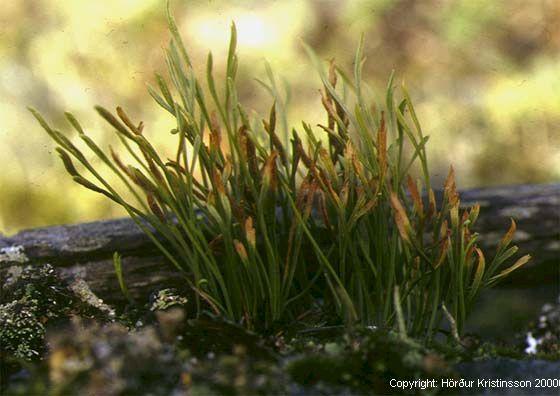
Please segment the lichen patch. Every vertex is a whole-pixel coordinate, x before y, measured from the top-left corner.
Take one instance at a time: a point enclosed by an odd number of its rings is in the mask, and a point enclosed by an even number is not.
[[[29,260],[24,251],[24,247],[20,245],[11,246],[0,249],[0,263],[5,262],[10,262],[25,263],[29,261]]]

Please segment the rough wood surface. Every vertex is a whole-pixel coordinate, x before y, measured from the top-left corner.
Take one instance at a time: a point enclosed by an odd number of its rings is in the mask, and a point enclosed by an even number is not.
[[[79,275],[87,281],[95,292],[107,299],[118,298],[119,288],[115,278],[111,256],[117,250],[125,257],[123,265],[128,286],[134,294],[161,285],[180,282],[179,275],[162,258],[153,244],[129,218],[88,223],[40,228],[24,231],[9,237],[0,237],[0,265],[3,275],[13,263],[8,261],[8,252],[15,247],[20,247],[30,263],[47,262],[59,268],[65,276]],[[545,283],[558,283],[560,276],[560,184],[524,185],[468,190],[461,193],[462,204],[467,205],[478,203],[482,206],[476,230],[481,233],[481,244],[491,251],[508,227],[512,217],[519,225],[513,241],[520,247],[519,254],[530,253],[534,259],[526,268],[511,277],[507,284],[518,286],[534,286]]]
[[[481,206],[480,214],[475,230],[481,234],[481,245],[491,253],[509,226],[511,217],[517,224],[517,229],[513,241],[519,248],[518,255],[530,254],[533,258],[525,267],[511,275],[504,285],[513,285],[523,287],[533,287],[542,284],[560,284],[560,184],[548,184],[546,185],[522,185],[482,189],[467,190],[461,193],[461,201],[463,205],[471,205],[478,202]]]

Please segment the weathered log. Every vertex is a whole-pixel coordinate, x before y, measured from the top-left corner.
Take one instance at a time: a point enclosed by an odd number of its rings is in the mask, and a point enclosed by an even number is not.
[[[522,185],[468,190],[461,193],[462,204],[468,206],[477,203],[481,205],[480,216],[474,229],[481,234],[480,245],[492,255],[498,243],[509,226],[511,218],[517,223],[517,229],[512,242],[519,246],[518,256],[531,253],[532,259],[526,266],[515,272],[503,282],[502,286],[531,287],[546,284],[560,284],[560,184],[549,184],[545,185]]]
[[[112,256],[117,250],[123,257],[122,261],[123,273],[127,287],[133,297],[144,297],[148,293],[159,287],[173,287],[185,284],[180,273],[168,263],[147,235],[130,219],[125,218],[72,225],[53,226],[22,231],[11,237],[5,238],[0,237],[0,274],[6,277],[7,271],[14,271],[14,267],[37,263],[49,263],[56,267],[63,278],[70,279],[77,277],[84,279],[97,295],[110,302],[123,300],[123,296],[115,274]]]
[[[181,277],[161,255],[147,236],[129,218],[106,221],[32,229],[20,232],[10,237],[0,237],[0,269],[4,275],[7,268],[15,263],[8,257],[18,246],[30,263],[48,262],[59,268],[64,276],[79,275],[87,281],[94,292],[108,300],[121,298],[113,267],[112,256],[116,250],[124,257],[123,264],[125,280],[132,293],[137,294],[161,285],[171,285],[181,282]],[[527,266],[510,277],[506,284],[517,286],[533,286],[558,283],[560,274],[560,184],[543,185],[523,185],[462,191],[461,196],[463,205],[481,204],[481,211],[476,229],[481,235],[481,244],[491,252],[507,229],[512,217],[517,223],[518,227],[513,240],[520,247],[519,254],[530,253],[534,258]]]

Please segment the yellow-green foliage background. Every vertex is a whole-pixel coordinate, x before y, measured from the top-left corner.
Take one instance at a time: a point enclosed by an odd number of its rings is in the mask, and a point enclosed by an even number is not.
[[[555,181],[560,174],[560,0],[462,0],[262,1],[175,1],[171,5],[196,63],[203,72],[205,54],[212,48],[217,68],[225,52],[230,21],[235,19],[239,32],[240,74],[240,99],[249,107],[264,113],[271,101],[252,78],[264,76],[264,59],[268,59],[276,73],[292,85],[291,120],[295,123],[301,116],[313,123],[322,120],[318,90],[320,85],[301,47],[301,39],[312,45],[324,60],[334,57],[338,64],[349,69],[360,34],[365,33],[367,58],[365,75],[380,97],[391,70],[396,69],[398,81],[406,80],[426,133],[430,134],[429,155],[434,174],[441,180],[449,163],[455,164],[460,187]],[[135,119],[143,119],[147,125],[146,133],[165,146],[171,122],[150,99],[144,85],[153,81],[153,71],[165,72],[162,49],[167,43],[164,0],[13,0],[1,2],[0,16],[0,232],[10,233],[22,228],[56,223],[77,222],[123,214],[105,199],[72,183],[53,153],[53,144],[25,109],[29,105],[37,108],[59,127],[68,130],[61,116],[64,110],[71,110],[103,147],[114,141],[110,129],[99,120],[91,107],[97,103],[109,108],[122,104]]]

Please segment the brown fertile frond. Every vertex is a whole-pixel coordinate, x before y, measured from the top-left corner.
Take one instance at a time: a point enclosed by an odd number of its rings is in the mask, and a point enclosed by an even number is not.
[[[379,174],[380,182],[384,178],[387,167],[387,133],[385,123],[385,119],[384,112],[381,112],[381,119],[380,124],[377,135],[377,150],[378,156]]]
[[[312,209],[314,204],[316,192],[318,191],[319,187],[317,180],[314,178],[311,182],[308,189],[306,194],[304,207],[303,209],[304,219],[308,219],[311,214]]]
[[[275,102],[270,111],[269,119],[268,123],[266,120],[262,120],[265,131],[269,134],[271,145],[270,143],[271,149],[276,149],[278,152],[283,165],[287,167],[288,161],[285,149],[283,145],[275,132],[276,126],[276,117]]]
[[[346,143],[343,154],[343,157],[345,161],[344,172],[344,179],[346,180],[350,180],[350,178],[354,173],[352,167],[353,163],[352,159],[355,154],[355,150],[351,140],[350,142],[350,140],[346,142]]]
[[[61,159],[67,172],[72,176],[79,176],[79,174],[74,165],[71,158],[66,151],[59,147],[57,147],[56,150],[58,152],[59,156]]]
[[[115,118],[109,111],[104,108],[100,106],[95,106],[96,111],[100,114],[100,116],[106,120],[110,124],[119,132],[126,136],[126,137],[134,141],[134,135],[130,133],[131,132]]]
[[[139,169],[131,166],[128,167],[133,182],[143,189],[146,192],[154,193],[157,192],[157,188],[153,184]]]
[[[212,251],[216,253],[220,253],[223,249],[223,235],[219,234],[211,240],[208,244],[208,248]]]
[[[502,249],[507,247],[511,242],[516,231],[517,227],[515,222],[512,217],[510,226],[508,230],[501,240],[498,247]]]
[[[222,177],[220,173],[217,169],[212,169],[212,181],[213,185],[217,192],[221,195],[225,195],[226,193],[225,186],[223,182]]]
[[[431,220],[432,216],[437,216],[437,209],[435,195],[433,189],[430,188],[428,194],[429,207],[428,212],[427,218]]]
[[[187,172],[186,169],[180,164],[177,161],[169,159],[168,160],[165,164],[168,167],[170,167],[174,169],[178,175],[181,174],[185,174],[186,176]]]
[[[302,181],[297,192],[296,197],[296,206],[297,210],[301,211],[306,196],[310,187],[313,176],[309,173]]]
[[[441,226],[440,231],[440,237],[443,238],[449,237],[451,235],[450,232],[448,225],[448,221],[446,220],[444,220]]]
[[[228,192],[227,196],[232,212],[235,218],[241,223],[244,221],[246,216],[244,208],[244,202],[242,201],[238,201],[231,196]]]
[[[468,219],[469,220],[471,225],[474,225],[477,219],[480,212],[480,205],[478,204],[476,204],[470,209]]]
[[[116,109],[117,113],[119,117],[124,123],[133,133],[137,135],[141,135],[142,133],[143,128],[143,124],[141,121],[138,127],[134,125],[123,109],[119,106]]]
[[[450,240],[447,236],[443,239],[443,243],[441,245],[438,256],[436,260],[433,265],[433,269],[437,269],[444,261],[450,246]]]
[[[162,222],[165,221],[165,217],[160,207],[156,201],[153,194],[149,193],[147,193],[147,202],[149,207],[153,214],[157,216]]]
[[[334,109],[332,105],[332,99],[328,96],[326,92],[321,91],[321,101],[327,113],[328,128],[331,130],[334,130],[335,124],[335,119],[334,115],[336,114]]]
[[[340,117],[340,113],[337,114],[337,110],[333,106],[334,100],[325,85],[324,90],[320,90],[321,96],[321,100],[324,107],[327,112],[328,124],[328,128],[333,131],[335,127],[336,123],[335,121],[337,117],[344,118]],[[329,84],[334,88],[336,87],[337,79],[336,69],[334,59],[331,59],[330,62],[328,76]],[[329,145],[332,139],[329,134]]]
[[[314,166],[313,162],[309,156],[307,154],[304,149],[301,141],[297,135],[294,135],[298,138],[295,142],[295,146],[298,157],[300,158],[306,167],[306,168],[311,170]]]
[[[233,170],[233,160],[230,154],[226,154],[224,161],[224,165],[223,167],[222,174],[223,180],[227,182],[230,178],[232,174]]]
[[[363,163],[362,162],[358,157],[357,153],[354,152],[352,155],[351,160],[354,171],[362,183],[363,185],[367,185],[367,180],[365,176]]]
[[[319,211],[324,223],[326,228],[330,230],[332,228],[331,224],[326,205],[325,192],[319,189],[318,194],[318,201]]]
[[[149,157],[146,157],[146,158],[150,172],[154,177],[156,179],[161,183],[165,183],[164,177],[162,175],[159,169],[155,164],[153,160]]]
[[[449,249],[450,245],[450,240],[451,232],[448,227],[448,221],[444,220],[441,226],[439,233],[439,237],[440,237],[439,241],[435,241],[435,247],[439,246],[440,247],[438,255],[433,265],[434,268],[438,268],[442,264]]]
[[[519,259],[511,266],[503,270],[498,274],[490,278],[490,282],[495,281],[508,275],[512,272],[518,269],[524,265],[532,258],[531,255],[527,254]]]
[[[339,125],[338,128],[338,132],[341,137],[344,137],[346,134],[346,130],[348,129],[349,123],[350,122],[348,116],[341,105],[337,102],[335,101],[336,112],[340,120],[342,120],[343,126],[343,127]]]
[[[465,224],[465,223],[468,219],[468,213],[465,209],[461,217],[461,224]]]
[[[274,134],[276,129],[276,102],[274,102],[272,106],[269,114],[268,131],[269,133]]]
[[[451,207],[458,205],[459,201],[459,195],[457,192],[455,178],[455,174],[453,166],[450,166],[449,172],[446,180],[444,186],[444,193]]]
[[[410,175],[408,175],[407,180],[407,184],[408,188],[416,212],[421,218],[424,217],[424,209],[422,200],[416,184]]]
[[[262,169],[262,175],[263,185],[271,191],[276,191],[277,185],[277,178],[278,178],[277,174],[276,159],[279,155],[276,150],[272,150],[268,158],[266,159]]]
[[[248,155],[248,150],[247,143],[248,145],[247,139],[248,141],[247,132],[247,128],[243,123],[238,129],[237,133],[236,135],[239,149],[241,158],[243,161],[247,161]]]
[[[456,204],[449,209],[449,214],[451,221],[452,228],[457,229],[459,226],[459,206],[458,201]]]
[[[212,111],[210,118],[210,152],[217,152],[221,153],[221,128],[218,121],[217,116],[215,111]]]
[[[323,106],[327,112],[328,117],[329,121],[329,124],[328,124],[331,129],[334,128],[335,124],[334,123],[337,116],[335,109],[333,106],[333,101],[329,93],[326,89],[319,91],[321,95],[321,101]]]
[[[334,88],[336,87],[337,79],[336,67],[335,62],[333,57],[329,62],[329,72],[328,77],[330,85]]]
[[[245,128],[240,130],[240,138],[245,144],[245,148],[246,152],[249,171],[254,182],[260,182],[259,175],[258,164],[258,160],[256,152],[256,148],[255,145],[251,139],[251,137],[247,134],[247,130]]]
[[[345,207],[348,205],[349,195],[350,190],[349,181],[345,180],[337,196],[339,202]]]
[[[243,243],[236,239],[234,239],[233,242],[235,249],[242,261],[247,261],[248,259],[248,255],[244,245],[243,244]]]
[[[483,252],[477,247],[475,250],[478,256],[478,261],[471,288],[470,297],[471,298],[473,297],[480,287],[484,274],[486,267],[485,262],[485,258]]]
[[[134,179],[128,167],[124,165],[119,156],[118,153],[115,152],[111,146],[109,146],[110,154],[113,160],[119,169],[124,173],[131,179],[134,180]]]
[[[244,226],[245,235],[248,242],[250,246],[254,248],[256,245],[256,232],[253,224],[253,220],[252,217],[248,216],[245,221]]]
[[[390,196],[390,200],[394,213],[394,218],[399,232],[403,240],[410,243],[410,236],[412,228],[404,207],[398,197],[396,193],[391,192]]]

